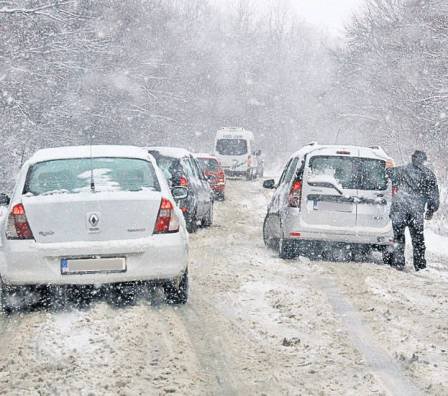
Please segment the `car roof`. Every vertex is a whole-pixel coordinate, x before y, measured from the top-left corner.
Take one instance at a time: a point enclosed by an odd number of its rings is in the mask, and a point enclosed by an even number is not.
[[[87,158],[91,156],[96,157],[134,158],[147,160],[152,158],[148,152],[139,147],[133,146],[107,145],[93,145],[91,146],[87,145],[85,146],[69,146],[43,149],[39,150],[29,159],[28,163],[35,163],[59,159],[64,159]]]
[[[297,157],[297,156],[302,157],[309,154],[330,155],[337,156],[342,154],[337,152],[343,151],[348,152],[353,156],[364,158],[379,159],[387,161],[391,159],[385,152],[381,147],[377,146],[367,147],[363,146],[345,145],[320,145],[314,142],[313,142],[303,147],[299,150],[292,154],[290,158]]]
[[[237,127],[226,127],[219,129],[216,134],[217,138],[221,137],[224,135],[239,135],[246,139],[252,139],[254,138],[254,134],[250,131],[243,128]]]
[[[206,153],[193,153],[194,157],[204,159],[212,159],[217,160],[217,158],[213,155]]]
[[[146,147],[145,150],[150,151],[155,151],[159,152],[159,154],[164,156],[177,158],[181,158],[192,155],[193,154],[189,151],[185,149],[176,147],[162,146],[157,146],[153,147]]]

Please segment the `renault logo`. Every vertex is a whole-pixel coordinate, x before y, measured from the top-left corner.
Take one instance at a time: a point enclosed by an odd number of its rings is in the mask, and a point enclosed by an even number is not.
[[[97,214],[91,214],[88,220],[91,226],[93,227],[97,227],[100,221],[100,220]]]

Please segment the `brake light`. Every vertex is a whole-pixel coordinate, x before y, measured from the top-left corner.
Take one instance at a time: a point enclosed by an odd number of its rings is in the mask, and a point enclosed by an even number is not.
[[[289,207],[293,207],[300,208],[301,204],[302,186],[302,181],[300,180],[295,180],[293,184],[290,191],[288,198],[288,201]]]
[[[335,153],[341,155],[349,155],[351,154],[350,151],[344,150],[339,150]]]
[[[156,222],[154,230],[154,234],[170,233],[174,233],[179,231],[179,220],[177,216],[174,212],[174,207],[172,203],[167,198],[162,198],[159,211]]]
[[[181,176],[179,180],[179,186],[186,187],[189,185],[187,178],[183,176]]]
[[[247,166],[250,167],[251,167],[252,163],[252,158],[249,154],[247,161]]]
[[[392,197],[394,197],[398,192],[398,187],[396,186],[392,186]]]
[[[8,223],[7,227],[6,234],[7,239],[12,239],[27,240],[34,239],[33,234],[28,222],[23,204],[19,203],[14,206],[11,211],[8,218]]]

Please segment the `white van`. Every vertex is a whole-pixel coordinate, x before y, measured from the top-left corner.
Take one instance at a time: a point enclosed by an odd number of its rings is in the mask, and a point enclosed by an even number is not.
[[[244,176],[249,180],[263,176],[263,162],[261,158],[261,151],[256,149],[255,144],[254,136],[252,132],[241,128],[230,128],[226,127],[217,131],[215,141],[215,155],[221,163],[226,175],[233,176]]]
[[[382,251],[385,263],[389,263],[393,242],[393,233],[389,216],[392,194],[392,186],[386,175],[386,168],[392,165],[392,161],[380,147],[326,146],[311,143],[292,155],[286,165],[278,183],[271,179],[264,182],[264,187],[276,190],[269,205],[263,228],[264,241],[268,247],[278,249],[280,257],[286,258],[301,254],[314,253],[318,256],[324,255],[330,251],[337,251],[336,246],[342,252],[360,251],[368,254],[373,248]]]

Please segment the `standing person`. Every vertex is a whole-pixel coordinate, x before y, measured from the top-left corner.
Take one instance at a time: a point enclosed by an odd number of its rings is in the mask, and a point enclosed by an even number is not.
[[[424,165],[427,160],[426,154],[422,151],[415,151],[410,164],[404,166],[393,168],[390,173],[395,194],[393,198],[390,215],[393,227],[395,242],[394,258],[392,262],[398,269],[402,269],[405,265],[405,230],[408,226],[412,238],[413,252],[413,263],[416,271],[426,268],[424,232],[424,220],[431,220],[433,215],[439,209],[439,190],[436,177],[432,171]]]

